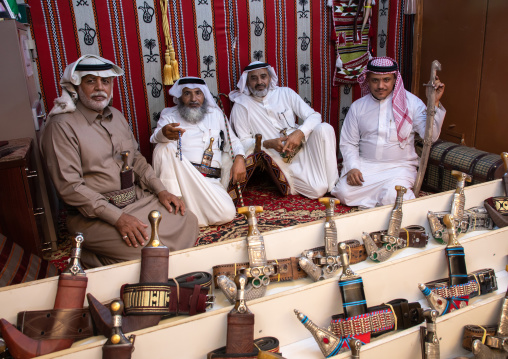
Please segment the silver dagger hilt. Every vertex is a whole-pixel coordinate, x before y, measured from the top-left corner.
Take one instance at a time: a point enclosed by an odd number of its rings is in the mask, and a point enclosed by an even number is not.
[[[349,256],[347,251],[347,247],[346,243],[343,242],[339,244],[339,256],[341,260],[342,266],[342,273],[339,278],[340,281],[347,280],[359,277],[350,267],[350,263]]]
[[[335,223],[333,217],[336,205],[340,204],[340,200],[333,198],[320,198],[319,202],[325,205],[325,212],[326,216],[325,225],[325,235],[324,239],[325,243],[326,267],[325,270],[327,274],[331,274],[339,269],[338,256],[338,248],[337,231]]]
[[[338,337],[334,334],[328,330],[319,327],[314,323],[305,315],[296,309],[293,309],[298,319],[309,331],[313,336],[324,356],[327,358],[338,354],[341,348],[342,344],[341,338]]]
[[[110,309],[113,322],[113,326],[112,327],[110,336],[105,344],[107,345],[128,344],[132,344],[134,340],[132,336],[128,339],[124,334],[122,330],[122,316],[124,305],[122,300],[118,299],[113,301],[110,305]]]
[[[451,174],[455,177],[457,181],[455,193],[453,195],[451,209],[450,213],[454,216],[455,222],[455,226],[458,226],[463,217],[464,213],[465,203],[465,195],[464,190],[466,181],[471,183],[472,177],[465,173],[456,170],[452,170]]]
[[[248,282],[248,278],[243,274],[238,274],[235,278],[235,284],[237,287],[237,295],[236,302],[234,308],[235,311],[242,314],[247,312],[248,310],[246,303],[245,292],[246,286]]]
[[[71,251],[71,256],[70,261],[68,265],[62,274],[70,274],[74,276],[87,276],[82,266],[80,261],[82,249],[82,243],[84,242],[84,238],[82,233],[77,232],[73,240],[73,247]]]
[[[444,216],[443,221],[446,226],[448,234],[448,243],[446,247],[449,248],[455,247],[459,247],[461,246],[457,239],[457,233],[456,229],[455,224],[456,223],[453,216],[449,214],[448,214]]]
[[[352,353],[351,359],[360,359],[360,351],[362,344],[360,340],[355,338],[351,339],[349,344],[351,349],[351,355]]]
[[[397,185],[395,188],[397,194],[394,206],[392,210],[387,232],[387,234],[381,236],[381,241],[387,243],[396,243],[397,238],[399,237],[403,215],[402,208],[403,201],[403,197],[407,190],[404,186]]]
[[[422,349],[423,359],[440,359],[440,353],[439,340],[437,334],[437,328],[436,321],[438,316],[438,312],[436,310],[428,309],[424,311],[423,315],[426,321],[426,328],[421,330],[422,338]]]

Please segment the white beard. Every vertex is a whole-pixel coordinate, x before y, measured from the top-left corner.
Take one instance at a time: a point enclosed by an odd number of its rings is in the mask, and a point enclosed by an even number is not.
[[[252,94],[256,97],[261,97],[261,98],[266,96],[269,90],[267,86],[264,90],[261,90],[259,91],[249,86],[249,89]]]
[[[182,118],[188,122],[192,124],[197,124],[203,120],[207,112],[208,104],[206,98],[203,103],[200,107],[194,108],[186,106],[180,101],[177,107],[179,113]]]
[[[84,106],[97,112],[102,112],[106,106],[107,107],[111,100],[113,95],[113,89],[111,93],[108,98],[101,101],[96,101],[91,97],[99,95],[107,97],[107,94],[102,91],[93,92],[88,98],[79,85],[77,86],[78,93],[78,97]]]

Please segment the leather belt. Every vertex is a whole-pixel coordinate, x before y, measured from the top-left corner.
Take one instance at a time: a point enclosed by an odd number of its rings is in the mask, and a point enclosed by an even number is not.
[[[273,265],[275,269],[275,274],[270,277],[270,282],[281,282],[295,280],[308,277],[306,272],[299,266],[299,258],[294,257],[275,260],[268,260],[266,265]],[[242,263],[238,263],[218,265],[213,267],[213,273],[215,288],[218,288],[217,277],[221,275],[225,275],[233,281],[236,274],[241,271],[249,268],[249,262],[244,262]],[[367,254],[363,244],[356,240],[345,241],[347,242],[351,250],[350,255],[350,264],[354,264],[366,260]],[[321,264],[322,260],[326,260],[325,247],[321,246],[310,250],[314,252],[313,261],[317,264]]]
[[[473,207],[464,211],[464,215],[460,222],[457,229],[459,233],[466,233],[471,231],[486,230],[491,230],[494,226],[494,222],[489,213],[488,208],[480,207]],[[427,216],[432,234],[438,243],[443,244],[447,244],[448,240],[448,233],[443,221],[445,215],[450,213],[448,212],[435,212],[429,211]]]
[[[469,299],[473,298],[477,296],[487,294],[497,290],[498,289],[496,276],[493,269],[481,269],[468,274],[468,283],[466,284],[454,286],[449,286],[449,279],[447,278],[437,280],[426,283],[426,286],[432,291],[444,298],[448,298],[469,295]]]
[[[18,313],[17,325],[21,332],[33,339],[70,339],[79,340],[100,334],[104,334],[103,323],[93,323],[89,309],[57,309],[38,311],[26,311]],[[168,284],[162,284],[163,287],[168,287],[170,292],[168,305],[163,310],[162,315],[166,317],[185,314],[193,315],[205,312],[210,303],[209,291],[211,286],[211,275],[206,272],[194,272],[168,280]],[[136,311],[137,307],[134,305],[129,308],[131,315],[145,314],[142,310]],[[146,310],[146,314],[153,314],[155,313]],[[175,289],[177,281],[179,289]]]
[[[206,272],[193,272],[169,280],[168,284],[154,283],[124,284],[121,289],[120,294],[123,299],[125,307],[124,311],[128,315],[133,315],[158,314],[166,317],[184,314],[193,315],[205,312],[210,300],[211,275]]]
[[[482,340],[483,337],[486,336],[486,340],[485,344],[489,345],[487,344],[487,338],[492,337],[496,334],[497,329],[497,325],[488,325],[481,327],[477,325],[465,325],[464,328],[463,338],[462,343],[462,347],[469,351],[472,351],[472,344],[476,339]]]
[[[134,203],[136,199],[135,187],[134,185],[128,188],[115,191],[108,192],[102,194],[108,201],[114,205],[119,208],[123,208],[130,204]]]
[[[506,204],[504,204],[508,202],[508,197],[490,197],[485,200],[484,203],[486,209],[492,218],[496,225],[500,228],[508,226],[508,215],[505,208]]]
[[[426,246],[428,242],[428,236],[425,231],[424,227],[416,225],[412,225],[406,227],[400,231],[398,238],[404,241],[398,244],[398,248],[413,247],[418,248],[422,248]],[[381,236],[388,232],[384,229],[383,231],[373,232],[369,234],[376,244],[380,247],[385,243],[381,241]]]
[[[368,308],[367,313],[358,316],[347,318],[342,314],[332,316],[331,325],[331,329],[334,334],[341,338],[349,336],[371,333],[372,338],[397,329],[406,329],[422,323],[424,320],[422,308],[418,302],[410,303],[404,299],[396,299],[384,304]]]
[[[198,164],[191,162],[192,165],[202,174],[207,177],[214,178],[220,178],[221,176],[221,168],[210,167],[202,164]]]
[[[17,326],[22,333],[33,339],[68,339],[81,340],[96,335],[92,323],[90,314],[88,308],[84,309],[58,309],[35,311],[29,311],[19,312],[17,318]]]
[[[226,353],[226,348],[225,346],[208,353],[207,355],[207,359],[214,359],[218,358],[223,359],[251,359],[258,358],[258,351],[265,351],[273,353],[279,353],[279,342],[277,338],[273,337],[263,337],[254,340],[254,344],[255,348],[254,352],[250,353],[235,353],[230,354]]]

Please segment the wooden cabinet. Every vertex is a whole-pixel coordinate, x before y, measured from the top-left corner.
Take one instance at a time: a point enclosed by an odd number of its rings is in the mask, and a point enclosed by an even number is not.
[[[38,148],[38,141],[44,127],[45,116],[36,86],[38,80],[37,67],[34,62],[35,52],[28,25],[19,23],[13,20],[0,21],[0,46],[1,50],[0,63],[0,77],[2,85],[0,89],[0,140],[9,140],[30,137],[33,141],[30,152],[27,156],[31,161],[33,168],[38,174],[36,183],[37,187],[36,193],[38,197],[37,202],[44,204],[45,214],[41,219],[42,233],[45,242],[51,243],[51,249],[56,250],[56,236],[55,225],[53,221],[57,213],[57,200],[49,178],[44,176],[42,160]],[[0,201],[5,201],[2,196]]]
[[[42,256],[43,240],[41,224],[44,219],[45,211],[41,203],[37,199],[41,197],[37,194],[39,175],[35,168],[31,150],[33,142],[31,138],[25,138],[9,141],[8,145],[1,148],[2,151],[13,151],[12,153],[0,159],[0,227],[7,238],[17,243],[27,251]]]
[[[505,63],[508,53],[505,45],[508,40],[508,23],[504,16],[508,10],[508,2],[504,0],[425,0],[423,4],[423,24],[420,69],[420,75],[417,95],[425,100],[425,88],[421,85],[429,80],[431,62],[436,59],[442,63],[442,71],[438,74],[447,87],[442,101],[447,111],[440,137],[445,140],[459,143],[462,137],[467,146],[474,147],[484,151],[499,153],[507,150],[506,137],[508,130],[508,123],[505,119],[503,105],[506,95],[504,84],[508,81],[508,69]]]

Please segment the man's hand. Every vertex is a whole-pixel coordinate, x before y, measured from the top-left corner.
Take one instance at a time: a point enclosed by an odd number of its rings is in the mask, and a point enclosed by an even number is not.
[[[438,107],[439,105],[440,100],[444,92],[445,86],[445,84],[440,81],[438,76],[436,75],[435,81],[434,84],[434,88],[436,91],[436,101],[435,106]]]
[[[181,124],[179,123],[171,123],[166,125],[162,128],[162,132],[164,136],[170,140],[178,140],[179,136],[179,133],[183,134],[185,131],[184,129],[177,127]]]
[[[287,152],[292,153],[301,143],[304,137],[304,133],[300,130],[296,130],[290,134],[287,138],[286,142],[281,152]]]
[[[170,193],[166,190],[159,192],[158,195],[159,200],[165,207],[170,213],[173,212],[173,208],[171,205],[172,203],[175,207],[175,213],[176,215],[180,209],[181,214],[184,215],[185,213],[185,206],[184,201],[180,199],[176,196]]]
[[[263,142],[263,146],[268,149],[268,148],[272,148],[278,152],[282,152],[284,147],[284,141],[285,141],[289,138],[287,137],[279,137],[281,138],[276,138],[268,140],[266,140]]]
[[[135,217],[126,213],[122,213],[122,214],[115,224],[116,229],[119,232],[123,239],[129,247],[133,246],[136,248],[138,247],[138,243],[143,246],[145,244],[145,240],[148,241],[148,237],[145,230],[148,226],[141,221]]]
[[[245,160],[243,156],[239,155],[238,154],[235,158],[230,174],[230,180],[233,179],[233,183],[242,182],[245,180],[246,176],[246,171]]]
[[[347,174],[347,184],[351,185],[352,186],[361,186],[364,181],[361,171],[355,168],[356,169],[351,169]]]

